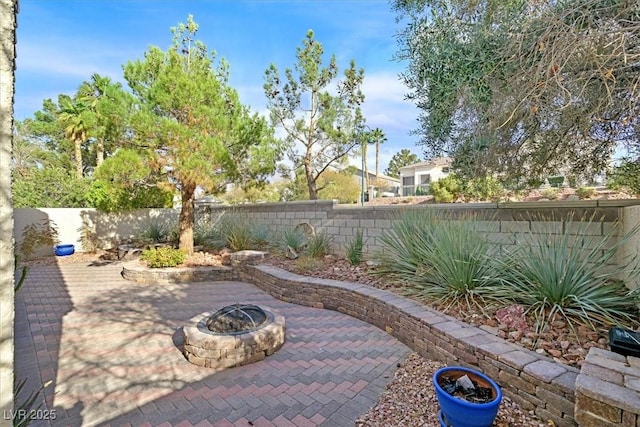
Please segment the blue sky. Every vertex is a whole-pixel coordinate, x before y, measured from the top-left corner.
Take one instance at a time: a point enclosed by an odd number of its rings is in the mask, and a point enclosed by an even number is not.
[[[408,134],[417,126],[417,110],[413,104],[404,100],[406,89],[397,77],[406,65],[392,59],[397,47],[395,35],[401,28],[387,0],[248,0],[21,0],[18,18],[15,117],[20,120],[32,116],[46,98],[56,99],[59,93],[73,94],[79,85],[95,72],[124,83],[121,66],[128,61],[141,58],[150,45],[166,49],[171,43],[170,27],[182,22],[192,13],[200,28],[197,37],[230,63],[231,84],[239,93],[242,101],[256,111],[266,113],[266,100],[262,88],[265,69],[273,62],[280,70],[295,65],[295,52],[309,29],[313,29],[317,40],[323,44],[327,62],[331,54],[335,54],[341,71],[345,69],[351,59],[366,70],[363,91],[366,97],[363,110],[369,126],[384,129],[389,141],[381,146],[381,173],[392,156],[404,147],[421,156],[421,150],[415,146],[416,137]],[[368,162],[373,170],[375,160],[372,152]]]

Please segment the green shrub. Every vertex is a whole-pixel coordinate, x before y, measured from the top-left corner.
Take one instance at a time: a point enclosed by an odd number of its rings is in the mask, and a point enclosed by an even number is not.
[[[467,197],[477,200],[485,200],[498,201],[504,193],[504,189],[500,183],[496,178],[489,176],[472,180],[471,180],[465,185],[464,194]]]
[[[535,178],[530,178],[526,180],[525,184],[526,188],[531,189],[536,189],[541,187],[544,183],[544,179],[537,177],[533,177]]]
[[[635,320],[634,316],[637,300],[631,297],[622,283],[617,278],[628,274],[628,277],[638,277],[639,271],[636,263],[615,268],[609,266],[618,248],[624,244],[638,231],[638,226],[617,240],[614,235],[596,236],[588,236],[587,230],[592,225],[592,221],[581,221],[576,225],[571,219],[562,234],[554,234],[550,231],[546,234],[525,234],[518,250],[510,254],[507,265],[502,270],[503,295],[527,307],[535,315],[538,330],[542,330],[545,325],[559,317],[564,318],[571,326],[575,323],[585,323],[591,326],[613,324],[623,321]],[[583,250],[573,250],[578,246]]]
[[[542,197],[551,200],[555,200],[558,198],[559,194],[559,190],[556,188],[546,188],[541,192]]]
[[[452,203],[454,200],[454,195],[446,189],[444,188],[438,188],[436,189],[430,189],[430,193],[434,196],[434,201],[437,203]]]
[[[175,249],[170,247],[160,247],[158,248],[152,248],[144,250],[141,255],[141,259],[147,262],[147,265],[151,268],[157,268],[174,267],[181,264],[186,260],[186,256],[185,252],[179,249]]]
[[[176,245],[179,243],[180,237],[180,233],[179,226],[180,225],[176,224],[173,226],[168,226],[167,229],[167,234],[166,238],[168,244],[169,243]],[[195,230],[194,228],[194,232],[195,234]]]
[[[593,197],[596,193],[596,192],[595,188],[591,187],[581,187],[577,189],[576,190],[576,194],[581,200],[583,199],[587,199]]]
[[[348,260],[351,265],[359,265],[362,261],[363,249],[364,243],[363,238],[363,234],[362,230],[357,230],[355,235],[353,239],[348,242],[346,249],[346,255]]]
[[[235,212],[229,212],[222,215],[216,220],[214,224],[204,224],[200,227],[194,228],[194,241],[203,243],[196,243],[215,250],[220,250],[226,247],[233,251],[249,250],[250,249],[262,250],[266,248],[270,245],[272,238],[271,233],[267,227],[263,225],[253,225],[246,217]]]
[[[253,249],[253,238],[250,226],[237,226],[230,230],[230,232],[226,236],[227,243],[227,247],[234,252],[239,251]]]
[[[470,218],[454,221],[449,218],[438,218],[430,211],[406,212],[393,222],[391,230],[383,232],[381,237],[382,251],[375,255],[380,264],[377,273],[390,275],[407,283],[405,294],[433,303],[450,305],[459,302],[465,303],[469,306],[476,303],[475,298],[492,298],[498,272],[495,266],[496,252],[486,239],[475,228],[475,222]]]
[[[325,233],[317,233],[308,239],[308,243],[305,251],[308,256],[312,258],[319,258],[323,257],[328,254],[332,243],[332,238]]]
[[[378,272],[399,279],[415,274],[422,262],[418,248],[425,244],[429,244],[430,234],[428,230],[434,227],[435,217],[431,210],[424,210],[410,209],[394,217],[391,222],[391,229],[382,232],[380,239],[383,250],[375,253],[374,258],[379,264]]]
[[[633,160],[624,159],[619,166],[615,167],[613,171],[607,176],[607,186],[612,189],[617,190],[627,190],[634,194],[640,194],[640,160],[631,161]]]
[[[423,187],[421,186],[417,186],[415,189],[415,196],[423,196],[428,195],[431,193],[427,190],[423,189]]]
[[[459,179],[453,174],[451,174],[430,184],[429,189],[429,193],[433,195],[436,203],[450,203],[460,196],[462,188]]]

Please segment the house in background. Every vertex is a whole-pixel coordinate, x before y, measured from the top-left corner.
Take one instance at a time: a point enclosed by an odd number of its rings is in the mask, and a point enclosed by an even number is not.
[[[367,175],[369,184],[369,188],[365,189],[365,191],[370,193],[373,189],[373,197],[391,197],[400,195],[401,187],[401,179],[396,178],[381,174],[375,175],[377,174],[367,171]],[[357,181],[360,186],[362,182],[362,178],[364,175],[362,169],[355,167],[353,176]]]
[[[410,196],[427,194],[430,183],[436,181],[449,175],[452,161],[450,157],[440,157],[425,161],[399,168],[401,183],[401,196]]]

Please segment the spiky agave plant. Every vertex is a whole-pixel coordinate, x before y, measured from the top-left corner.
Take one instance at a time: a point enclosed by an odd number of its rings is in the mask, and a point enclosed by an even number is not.
[[[470,307],[483,308],[489,300],[494,299],[494,287],[497,282],[497,272],[494,261],[498,252],[485,237],[477,231],[475,218],[469,217],[454,219],[447,215],[436,217],[434,213],[427,211],[416,211],[406,213],[393,223],[391,232],[383,234],[381,239],[383,248],[377,258],[380,263],[379,272],[393,275],[407,284],[404,291],[407,295],[435,304],[444,305],[445,309],[460,303]]]
[[[536,329],[541,332],[547,324],[560,317],[573,329],[576,323],[585,324],[595,330],[623,322],[637,322],[637,308],[638,298],[626,288],[620,277],[637,278],[640,272],[636,259],[616,268],[611,262],[619,248],[638,232],[638,226],[622,236],[616,237],[610,233],[602,236],[589,236],[586,230],[594,224],[593,218],[576,222],[570,217],[562,233],[554,234],[551,230],[543,234],[528,233],[524,236],[518,249],[510,254],[508,268],[503,268],[502,285],[502,294],[525,306],[536,319]]]

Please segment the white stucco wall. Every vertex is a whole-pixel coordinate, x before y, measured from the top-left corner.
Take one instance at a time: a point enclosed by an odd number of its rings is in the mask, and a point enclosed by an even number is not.
[[[83,229],[99,248],[106,249],[113,247],[117,242],[134,237],[147,221],[154,220],[165,221],[177,224],[179,211],[170,209],[143,209],[122,213],[106,213],[91,209],[65,208],[20,208],[15,210],[15,221],[13,233],[18,249],[23,240],[22,234],[25,227],[32,223],[39,224],[50,220],[57,227],[60,244],[74,244],[77,252],[83,252],[91,250],[83,243]],[[41,247],[33,256],[43,256],[54,255],[53,247]]]

